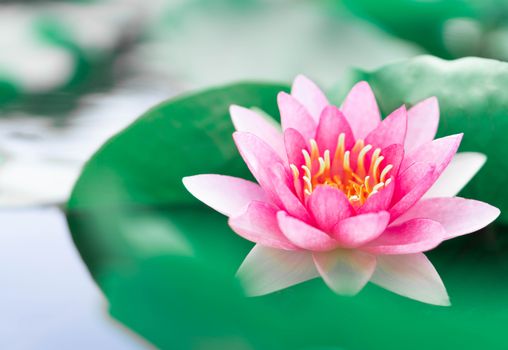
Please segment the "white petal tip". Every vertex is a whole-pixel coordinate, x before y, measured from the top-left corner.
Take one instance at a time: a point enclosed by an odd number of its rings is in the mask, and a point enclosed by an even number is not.
[[[231,116],[231,118],[237,109],[239,107],[235,105],[230,105],[228,111],[229,109],[229,112]]]
[[[378,256],[378,268],[372,277],[370,281],[390,291],[410,299],[420,302],[438,306],[451,306],[449,297],[445,287],[441,279],[431,262],[421,252],[416,254],[394,255],[390,255]]]
[[[302,80],[310,80],[303,74],[299,74],[295,77],[294,82],[296,82]]]
[[[287,93],[283,91],[280,91],[277,95],[277,100],[278,102],[287,100],[290,95]]]
[[[191,192],[189,188],[190,187],[192,187],[192,178],[195,176],[187,176],[182,178],[182,182],[186,189],[190,192]]]
[[[464,157],[466,159],[470,162],[473,162],[479,167],[483,166],[487,160],[487,156],[485,154],[478,152],[461,152],[456,154],[456,156]]]
[[[441,296],[427,300],[423,299],[418,301],[420,301],[431,305],[446,307],[450,307],[451,305],[451,303],[448,295],[446,294]]]
[[[444,285],[436,286],[436,289],[430,291],[424,295],[413,299],[414,300],[431,305],[445,307],[451,306],[451,302],[448,294]],[[412,299],[414,298],[408,297]]]
[[[195,175],[187,176],[182,178],[182,182],[184,186],[187,190],[189,192],[194,196],[199,199],[199,194],[197,193],[202,186],[202,180],[206,178],[209,175],[203,174],[197,174],[199,175]]]
[[[237,105],[230,105],[229,110],[230,116],[234,126],[235,126],[235,130],[238,130],[239,120],[245,112],[245,108]]]
[[[438,105],[438,100],[437,96],[432,96],[419,102],[420,103],[431,103],[436,105],[437,107]]]
[[[501,212],[499,208],[495,207],[492,206],[493,210],[492,208],[492,217],[493,217],[491,222],[495,221],[499,216],[500,216]]]
[[[357,295],[360,291],[361,290],[356,289],[352,290],[344,289],[339,289],[341,290],[334,289],[330,286],[328,286],[335,294],[346,297],[352,297]]]
[[[451,305],[451,303],[448,297],[447,299],[442,301],[441,303],[435,305],[441,306],[448,307],[452,306]]]
[[[310,79],[306,76],[302,74],[300,74],[296,76],[293,82],[293,83],[292,87],[294,88],[300,86],[306,86],[310,85],[315,86],[315,83]]]
[[[447,307],[451,306],[451,302],[449,297],[446,291],[442,285],[442,289],[437,287],[439,290],[428,291],[427,293],[423,294],[420,293],[411,295],[403,292],[401,293],[396,291],[392,291],[401,296],[416,302],[418,302],[435,306]]]
[[[351,91],[355,90],[365,92],[371,93],[373,94],[372,90],[369,83],[366,81],[363,80],[358,82],[352,87]]]
[[[248,275],[245,271],[241,266],[235,275],[235,277],[239,283],[246,297],[256,297],[268,294],[272,292],[258,288],[256,285],[249,282],[250,279]]]
[[[200,190],[202,187],[203,181],[202,181],[206,175],[193,175],[191,176],[187,176],[182,178],[182,182],[187,191],[193,196],[199,200],[201,200]]]
[[[263,296],[281,290],[317,277],[319,276],[312,261],[312,257],[309,253],[302,251],[289,251],[266,247],[257,244],[247,256],[238,270],[236,276],[244,290],[245,295],[249,297]]]
[[[233,117],[239,113],[240,113],[245,110],[247,110],[247,108],[237,105],[233,104],[229,106],[229,111],[231,116]]]
[[[181,179],[186,189],[196,198],[213,209],[226,216],[230,217],[241,214],[249,203],[253,201],[265,201],[266,197],[263,190],[255,183],[243,179],[225,175],[209,174],[199,174],[201,175],[188,176]]]
[[[483,166],[487,160],[487,156],[481,153],[473,152],[459,152],[461,153],[456,153],[451,162],[428,192],[425,194],[424,198],[441,197],[452,197],[458,194],[469,182]]]

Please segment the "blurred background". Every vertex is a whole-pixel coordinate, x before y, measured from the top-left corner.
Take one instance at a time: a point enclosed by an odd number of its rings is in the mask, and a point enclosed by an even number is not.
[[[449,59],[468,56],[508,60],[508,1],[502,0],[271,0],[122,0],[28,1],[2,0],[0,4],[0,278],[0,349],[146,349],[151,347],[107,316],[106,303],[90,277],[73,245],[61,210],[84,163],[104,141],[158,102],[195,89],[242,80],[261,80],[290,82],[299,72],[309,76],[330,92],[352,66],[368,70],[421,54],[430,54]]]

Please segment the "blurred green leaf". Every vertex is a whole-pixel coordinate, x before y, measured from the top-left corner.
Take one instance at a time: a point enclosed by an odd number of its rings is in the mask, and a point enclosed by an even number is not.
[[[253,244],[235,235],[228,227],[226,218],[203,206],[184,191],[181,181],[182,176],[199,173],[218,173],[245,176],[249,175],[232,142],[231,134],[233,130],[228,113],[230,103],[259,108],[277,117],[276,95],[279,90],[287,90],[286,85],[240,84],[205,91],[165,102],[149,111],[129,127],[106,143],[86,165],[69,202],[67,215],[74,241],[95,279],[108,298],[112,315],[162,349],[359,349],[426,349],[430,348],[471,349],[503,349],[505,345],[505,325],[508,318],[508,257],[505,244],[498,236],[483,232],[477,240],[467,236],[443,245],[430,255],[448,288],[454,306],[447,308],[426,305],[392,294],[370,284],[355,298],[337,296],[318,279],[263,297],[247,298],[234,278],[235,272]],[[376,87],[384,110],[397,102],[395,96],[408,91]],[[457,71],[451,78],[457,80],[470,74]],[[408,90],[417,89],[420,82],[417,78],[411,87],[403,86]],[[420,76],[408,74],[407,81]]]
[[[508,49],[506,43],[508,36],[508,3],[503,0],[442,0],[432,1],[410,0],[388,0],[384,1],[370,0],[345,0],[344,4],[355,13],[378,25],[382,28],[403,39],[414,42],[426,49],[430,53],[445,58],[454,58],[468,56],[478,56],[508,60]]]
[[[28,6],[21,4],[0,5],[0,51],[8,52],[0,62],[0,109],[3,115],[12,111],[20,110],[34,114],[52,116],[67,116],[72,109],[77,108],[78,100],[83,94],[110,88],[117,81],[118,69],[113,69],[119,56],[131,48],[141,29],[138,25],[139,18],[129,5],[120,2],[106,6],[99,1],[87,0],[77,0],[62,2],[44,2],[36,6]]]
[[[0,80],[0,106],[6,103],[8,103],[16,99],[19,95],[20,94],[19,89],[13,82],[6,80]]]

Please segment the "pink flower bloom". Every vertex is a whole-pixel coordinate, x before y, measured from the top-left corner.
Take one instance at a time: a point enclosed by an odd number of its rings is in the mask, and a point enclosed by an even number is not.
[[[447,292],[436,270],[422,252],[432,249],[445,240],[479,230],[499,216],[499,210],[485,203],[455,196],[483,165],[486,157],[477,153],[456,153],[463,134],[448,136],[434,140],[439,120],[438,102],[435,97],[428,98],[408,110],[402,105],[382,121],[373,92],[365,81],[353,87],[340,108],[331,105],[318,87],[304,76],[298,76],[290,94],[282,92],[278,95],[282,132],[276,124],[251,110],[233,105],[230,110],[236,131],[233,136],[240,153],[258,183],[227,176],[209,174],[186,177],[183,181],[187,189],[197,198],[214,209],[229,217],[229,225],[238,234],[256,244],[239,268],[237,275],[249,295],[264,295],[320,276],[331,289],[340,295],[355,295],[370,281],[395,293],[424,302],[439,305],[450,305]]]

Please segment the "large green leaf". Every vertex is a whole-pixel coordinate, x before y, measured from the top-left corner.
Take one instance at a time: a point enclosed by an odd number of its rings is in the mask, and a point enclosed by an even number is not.
[[[405,0],[344,0],[345,5],[354,12],[394,34],[404,39],[412,41],[426,49],[430,53],[446,58],[454,58],[468,56],[478,56],[508,60],[505,44],[508,34],[506,30],[508,23],[507,19],[508,5],[506,1],[500,0],[447,0],[427,1]]]
[[[356,71],[351,82],[347,82],[342,92],[346,92],[353,83],[359,80],[365,80],[370,83],[376,95],[382,111],[385,115],[402,104],[410,106],[430,96],[437,96],[439,101],[441,116],[438,136],[464,133],[460,151],[469,151],[482,152],[488,156],[488,161],[479,173],[462,192],[462,196],[478,199],[493,204],[501,209],[500,221],[508,225],[508,188],[506,184],[508,168],[508,145],[507,141],[508,123],[508,64],[498,61],[475,58],[468,58],[452,61],[446,61],[430,56],[423,56],[397,64],[390,65],[373,72],[364,72]]]
[[[508,257],[502,254],[498,244],[492,245],[488,239],[473,240],[467,236],[439,247],[431,256],[448,287],[454,307],[448,308],[426,305],[403,298],[371,285],[354,298],[336,296],[318,279],[264,297],[246,298],[233,276],[252,244],[236,236],[227,226],[226,218],[203,206],[186,193],[181,183],[181,176],[208,172],[248,176],[231,140],[232,127],[227,110],[230,103],[258,107],[276,116],[276,92],[288,88],[276,85],[242,84],[207,91],[165,102],[149,111],[132,125],[106,143],[86,165],[69,202],[68,217],[74,240],[93,276],[108,298],[112,315],[163,349],[405,349],[450,348],[475,349],[479,348],[500,349],[505,347],[504,329],[508,316]],[[383,109],[396,101],[382,102]],[[470,243],[475,243],[474,249],[466,249]]]

